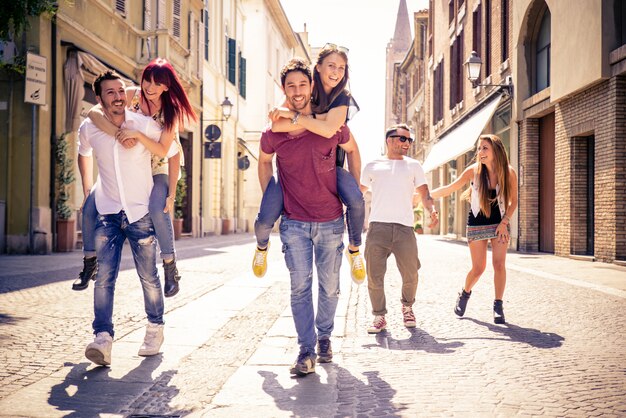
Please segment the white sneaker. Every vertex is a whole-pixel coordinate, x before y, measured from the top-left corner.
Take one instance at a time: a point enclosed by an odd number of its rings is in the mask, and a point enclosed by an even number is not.
[[[92,343],[88,344],[85,350],[85,357],[96,364],[104,366],[111,364],[112,338],[109,333],[105,331],[106,332],[99,332]]]
[[[158,354],[161,346],[164,340],[163,329],[164,328],[163,324],[158,324],[148,323],[145,334],[144,341],[139,350],[138,355],[141,356],[152,356]]]

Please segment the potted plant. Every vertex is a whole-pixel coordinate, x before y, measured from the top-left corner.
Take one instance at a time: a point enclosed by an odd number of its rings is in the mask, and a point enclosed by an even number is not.
[[[73,251],[75,244],[75,219],[72,218],[73,210],[69,205],[70,195],[70,186],[75,181],[75,177],[73,169],[73,160],[69,157],[70,147],[68,139],[69,133],[64,133],[58,139],[55,150],[56,190],[56,220],[57,240],[56,251],[61,252]]]
[[[182,235],[183,219],[184,215],[183,210],[184,198],[185,200],[187,194],[186,173],[184,167],[181,167],[181,174],[176,186],[175,202],[174,209],[174,217],[173,221],[174,233],[175,240],[179,240]]]
[[[420,204],[416,207],[414,209],[414,229],[415,233],[419,234],[423,234],[423,207],[420,202]]]

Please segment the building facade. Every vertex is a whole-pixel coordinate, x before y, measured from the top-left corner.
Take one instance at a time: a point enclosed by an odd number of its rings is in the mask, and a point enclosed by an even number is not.
[[[626,255],[626,184],[624,180],[626,172],[626,4],[619,0],[600,0],[564,2],[550,0],[519,1],[513,4],[514,63],[516,83],[516,102],[514,118],[519,125],[520,219],[520,250],[549,252],[562,256],[581,256],[608,262],[624,262]]]
[[[519,208],[512,222],[511,247],[524,251],[553,253],[560,256],[582,257],[621,264],[626,258],[626,184],[623,179],[626,168],[626,96],[625,92],[626,48],[626,5],[620,0],[602,0],[563,2],[552,0],[530,0],[515,2],[508,0],[430,0],[428,15],[427,45],[426,102],[430,96],[429,111],[424,127],[428,133],[418,142],[425,152],[424,166],[434,187],[452,182],[472,161],[476,139],[482,133],[494,133],[502,138],[519,178]],[[460,192],[441,200],[440,233],[459,239],[464,239],[468,204],[460,200]],[[467,78],[465,64],[473,50],[483,63],[476,87]],[[408,77],[412,70],[408,55],[399,70]],[[406,116],[410,119],[411,105],[407,102]],[[407,86],[402,86],[393,95],[398,96]]]

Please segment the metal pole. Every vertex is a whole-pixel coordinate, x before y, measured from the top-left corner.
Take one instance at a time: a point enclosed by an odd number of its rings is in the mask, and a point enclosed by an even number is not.
[[[31,254],[35,254],[34,242],[33,223],[34,198],[36,167],[36,129],[37,123],[36,119],[37,115],[36,105],[32,104],[32,117],[31,140],[31,166],[30,185],[29,220],[28,224],[29,230],[29,246]]]

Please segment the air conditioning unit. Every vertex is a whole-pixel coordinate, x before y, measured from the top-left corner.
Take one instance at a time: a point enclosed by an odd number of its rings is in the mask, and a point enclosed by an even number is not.
[[[507,85],[511,85],[513,84],[512,75],[511,77],[510,75],[505,77],[505,83],[503,83]]]

